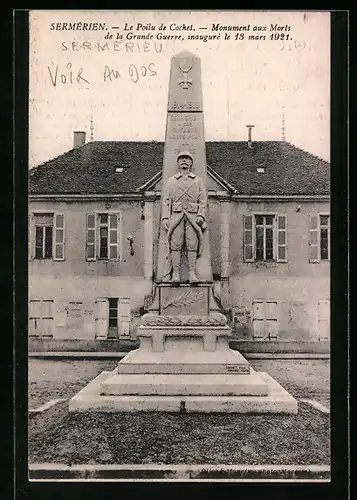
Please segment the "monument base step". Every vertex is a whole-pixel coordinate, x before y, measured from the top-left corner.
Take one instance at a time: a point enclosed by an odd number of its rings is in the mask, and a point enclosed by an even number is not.
[[[175,396],[206,395],[215,395],[219,396],[228,395],[234,396],[243,395],[267,395],[268,389],[266,384],[252,368],[249,374],[156,374],[119,374],[114,371],[110,377],[103,382],[101,392],[104,395],[154,395],[167,396],[171,395]]]
[[[111,376],[113,372],[103,372],[92,381],[69,401],[69,412],[76,412],[200,412],[205,413],[218,412],[241,413],[284,413],[297,414],[298,410],[297,401],[279,384],[265,372],[256,373],[267,386],[268,392],[266,396],[226,396],[198,395],[194,396],[172,395],[163,396],[157,395],[123,395],[119,396],[107,395],[101,395],[103,383]]]
[[[118,365],[117,374],[214,374],[226,374],[230,373],[249,374],[251,369],[249,363],[239,352],[228,349],[224,351],[193,351],[173,350],[161,352],[147,351],[140,349],[130,352]]]

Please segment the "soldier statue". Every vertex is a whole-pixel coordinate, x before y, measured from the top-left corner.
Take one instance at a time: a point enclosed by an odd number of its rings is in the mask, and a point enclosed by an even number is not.
[[[164,273],[164,281],[169,281],[172,272],[171,282],[178,284],[181,280],[180,273],[182,248],[186,248],[190,283],[195,283],[199,281],[196,275],[196,261],[202,251],[202,238],[206,225],[206,214],[207,196],[203,181],[191,171],[193,163],[193,156],[185,150],[177,156],[178,173],[169,178],[163,192],[163,199],[161,220],[163,228],[167,231],[168,250],[167,263]]]

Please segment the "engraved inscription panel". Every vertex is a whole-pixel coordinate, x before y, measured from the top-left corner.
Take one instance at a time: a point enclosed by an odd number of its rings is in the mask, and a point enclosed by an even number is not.
[[[204,138],[204,130],[203,117],[202,113],[168,113],[165,147],[164,164],[164,183],[168,177],[177,173],[177,155],[183,151],[188,151],[193,155],[194,161],[192,171],[204,179],[206,175],[206,164]]]
[[[170,133],[167,139],[174,140],[183,140],[187,141],[196,140],[200,138],[200,121],[197,115],[176,114],[171,116],[171,122]]]
[[[245,365],[226,365],[226,370],[228,373],[232,373],[249,374],[250,370],[249,366]]]
[[[200,106],[199,102],[190,100],[180,101],[174,100],[171,104],[171,111],[198,111],[200,107]]]

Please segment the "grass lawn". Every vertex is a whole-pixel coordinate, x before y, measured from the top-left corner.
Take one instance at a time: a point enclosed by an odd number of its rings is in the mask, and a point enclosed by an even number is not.
[[[250,360],[251,366],[257,371],[266,371],[296,398],[300,398],[313,399],[328,407],[330,406],[330,361],[327,359],[301,359],[293,360],[289,359],[279,360],[266,360]]]
[[[29,388],[29,408],[34,409],[45,403],[51,399],[60,398],[69,398],[73,396],[95,377],[103,371],[112,371],[117,365],[117,361],[113,360],[109,361],[99,360],[44,360],[30,359],[29,364],[28,376]]]
[[[330,426],[329,415],[322,413],[305,403],[299,403],[298,415],[181,414],[171,413],[127,413],[69,414],[67,400],[42,413],[33,415],[29,421],[29,463],[97,464],[144,463],[181,464],[276,464],[289,465],[330,464]],[[53,398],[70,398],[103,370],[112,370],[116,365],[117,361],[89,360],[64,361],[44,360],[29,360],[29,408],[35,408]],[[326,405],[329,401],[329,360],[251,360],[252,367],[258,371],[266,371],[296,397],[314,399]]]

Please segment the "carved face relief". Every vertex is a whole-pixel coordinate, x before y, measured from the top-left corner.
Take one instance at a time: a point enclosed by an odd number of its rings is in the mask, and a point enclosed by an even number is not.
[[[188,174],[192,166],[192,159],[187,156],[182,156],[178,159],[177,164],[178,162],[179,171],[183,174]]]

